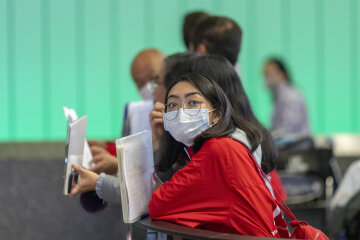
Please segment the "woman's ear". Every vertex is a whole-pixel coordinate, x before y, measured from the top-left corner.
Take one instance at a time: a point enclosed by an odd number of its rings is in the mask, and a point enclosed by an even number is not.
[[[220,120],[221,116],[221,115],[220,111],[215,110],[212,115],[212,117],[211,124],[215,124]]]

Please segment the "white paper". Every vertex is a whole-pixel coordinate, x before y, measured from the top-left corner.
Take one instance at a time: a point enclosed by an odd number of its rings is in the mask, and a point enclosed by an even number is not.
[[[127,137],[116,140],[118,154],[119,174],[121,185],[121,193],[123,212],[124,222],[128,223],[132,223],[140,219],[140,217],[148,212],[148,204],[151,199],[152,191],[152,175],[154,171],[154,165],[152,147],[151,131],[144,131],[137,134],[131,135]]]
[[[152,110],[154,105],[153,100],[147,100],[149,101],[130,102],[128,106],[128,116],[130,123],[130,134],[135,134],[141,132],[145,130],[151,130],[150,122],[148,118],[149,115]]]
[[[81,118],[70,123],[68,120],[69,125],[68,126],[67,153],[65,161],[64,185],[64,193],[66,196],[69,192],[69,187],[71,187],[71,179],[72,179],[71,175],[73,171],[71,165],[73,164],[82,165],[84,149],[84,145],[83,143],[85,139],[87,119],[87,115]]]
[[[92,166],[90,166],[90,162],[93,158],[88,142],[85,137],[84,144],[84,150],[83,155],[82,166],[87,169],[88,169]],[[70,117],[71,121],[74,121],[78,119],[78,117],[76,111],[73,109],[68,108],[64,106],[63,105],[64,113],[67,121]]]

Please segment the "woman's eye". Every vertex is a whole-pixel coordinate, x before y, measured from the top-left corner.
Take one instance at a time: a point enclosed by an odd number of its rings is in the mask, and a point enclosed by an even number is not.
[[[197,106],[201,104],[201,102],[194,100],[190,100],[192,101],[189,101],[188,105],[189,103],[189,106]]]
[[[169,109],[172,109],[177,107],[177,104],[175,103],[170,103],[167,105]]]

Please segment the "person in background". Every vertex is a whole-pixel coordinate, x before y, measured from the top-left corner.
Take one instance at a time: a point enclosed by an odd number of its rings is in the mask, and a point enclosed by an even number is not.
[[[193,46],[193,50],[200,55],[212,54],[216,54],[224,57],[234,66],[236,65],[239,54],[241,49],[242,35],[242,31],[238,24],[233,20],[229,18],[225,17],[217,16],[210,16],[199,23],[194,31],[192,36],[191,43]]]
[[[143,101],[131,102],[125,105],[124,110],[123,119],[122,136],[126,136],[138,132],[145,130],[150,130],[150,124],[147,117],[152,109],[154,102],[154,98],[153,94],[154,90],[153,82],[158,80],[164,59],[164,55],[159,49],[145,49],[138,53],[135,57],[131,65],[131,75],[133,80],[137,87],[138,92]],[[105,142],[93,141],[91,148],[93,156],[92,163],[95,165],[88,171],[86,176],[82,174],[81,182],[83,183],[82,188],[78,185],[78,192],[81,192],[80,201],[82,206],[86,211],[91,212],[99,211],[105,208],[106,204],[103,199],[115,199],[120,196],[120,185],[117,177],[113,176],[117,173],[118,165],[116,157],[116,147],[114,142]],[[146,231],[138,229],[134,232],[131,227],[131,234],[129,231],[127,239],[131,239],[131,235],[136,239],[146,239]],[[100,180],[104,180],[101,186],[95,186]],[[99,192],[103,193],[102,198],[99,198]],[[99,181],[99,173],[103,174]]]
[[[158,78],[161,66],[165,57],[161,51],[157,49],[145,49],[138,53],[135,57],[132,63],[131,68],[131,75],[137,87],[139,94],[143,100],[153,100],[151,81]]]
[[[201,11],[194,11],[196,12],[191,12],[185,15],[183,22],[182,34],[183,32],[183,40],[187,50],[189,51],[193,51],[193,47],[191,41],[192,36],[197,25],[202,21],[210,16],[207,12]]]
[[[264,80],[267,87],[272,93],[274,105],[271,120],[271,131],[276,132],[276,135],[284,136],[288,135],[307,136],[311,134],[310,129],[305,101],[300,92],[293,86],[291,78],[288,71],[285,66],[285,65],[280,59],[274,58],[269,58],[264,65]]]
[[[122,136],[126,136],[138,132],[145,130],[150,130],[150,125],[148,121],[144,121],[144,116],[148,116],[153,106],[153,87],[151,82],[159,78],[159,76],[164,59],[163,53],[157,49],[146,49],[139,52],[134,59],[131,66],[131,75],[133,80],[137,87],[139,95],[142,97],[143,101],[131,102],[125,105],[124,109],[123,118]],[[93,162],[94,166],[90,170],[97,173],[104,172],[108,174],[116,174],[117,168],[116,151],[115,142],[89,141],[92,153],[94,157]]]

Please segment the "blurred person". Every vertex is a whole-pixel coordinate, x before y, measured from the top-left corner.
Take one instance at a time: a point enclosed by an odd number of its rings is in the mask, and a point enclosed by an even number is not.
[[[341,239],[342,231],[345,230],[346,239],[359,239],[360,235],[360,159],[351,163],[351,164],[347,169],[339,185],[330,201],[329,208],[330,212],[329,216],[330,216],[328,223],[327,229],[329,233],[333,239]]]
[[[83,208],[89,212],[94,212],[102,210],[106,205],[102,198],[99,198],[99,192],[103,193],[103,199],[114,198],[120,195],[120,186],[117,177],[111,175],[117,174],[118,166],[116,155],[116,147],[114,142],[107,142],[93,141],[91,145],[91,150],[94,156],[92,162],[94,166],[86,172],[89,175],[84,175],[81,169],[77,169],[81,177],[82,185],[76,185],[74,191],[81,192],[80,201]],[[145,130],[150,130],[150,125],[146,118],[153,107],[153,93],[154,89],[152,82],[159,78],[160,71],[162,67],[164,59],[163,53],[157,49],[145,49],[137,54],[131,64],[131,75],[133,80],[137,87],[139,94],[143,100],[135,102],[131,102],[125,105],[123,115],[123,119],[122,136],[127,136]],[[100,173],[107,177],[103,184],[94,191],[96,188],[96,183],[94,186],[90,185],[104,179],[98,177]],[[139,238],[144,239],[146,236],[146,231],[137,230],[133,238]],[[131,235],[128,231],[128,239],[131,239]],[[113,197],[113,193],[119,194]],[[84,186],[89,186],[86,188],[81,188]]]
[[[135,57],[132,63],[131,68],[131,75],[137,87],[139,94],[143,100],[152,100],[153,98],[151,83],[151,80],[158,78],[161,66],[165,56],[160,50],[156,49],[145,49],[138,53]]]
[[[275,135],[285,136],[288,135],[307,136],[311,134],[310,129],[305,101],[301,94],[292,84],[290,75],[284,64],[280,59],[274,58],[269,58],[264,65],[264,75],[266,87],[270,90],[273,97],[273,101],[274,105],[271,120],[271,131],[275,132]]]
[[[165,57],[161,51],[156,49],[145,49],[136,55],[132,63],[131,68],[131,75],[138,89],[139,95],[142,97],[143,101],[133,102],[126,104],[124,108],[123,121],[122,136],[127,136],[144,130],[151,129],[147,121],[143,121],[143,116],[148,115],[153,105],[153,92],[152,81],[159,78],[160,71]]]
[[[193,46],[193,50],[197,53],[201,55],[211,54],[215,54],[220,55],[224,57],[234,66],[236,65],[239,53],[240,53],[242,40],[242,31],[238,24],[233,20],[229,18],[225,17],[217,16],[210,16],[199,23],[193,33],[192,37],[191,42]]]
[[[158,79],[164,59],[163,53],[157,49],[146,49],[139,52],[135,57],[131,65],[131,75],[133,80],[137,87],[140,96],[142,97],[143,101],[131,102],[125,105],[123,115],[123,119],[122,136],[126,136],[145,130],[150,130],[150,124],[145,120],[144,116],[148,116],[153,106],[153,88],[151,84],[154,79]],[[115,157],[116,155],[116,148],[114,142],[94,141],[89,141],[94,158],[91,162],[95,165],[90,170],[97,173],[104,172],[108,174],[115,174],[117,171],[117,161]]]
[[[189,13],[185,15],[183,22],[182,32],[183,34],[183,40],[187,50],[190,51],[194,51],[191,40],[193,35],[194,31],[199,23],[210,16],[207,12],[201,11],[195,11]]]

